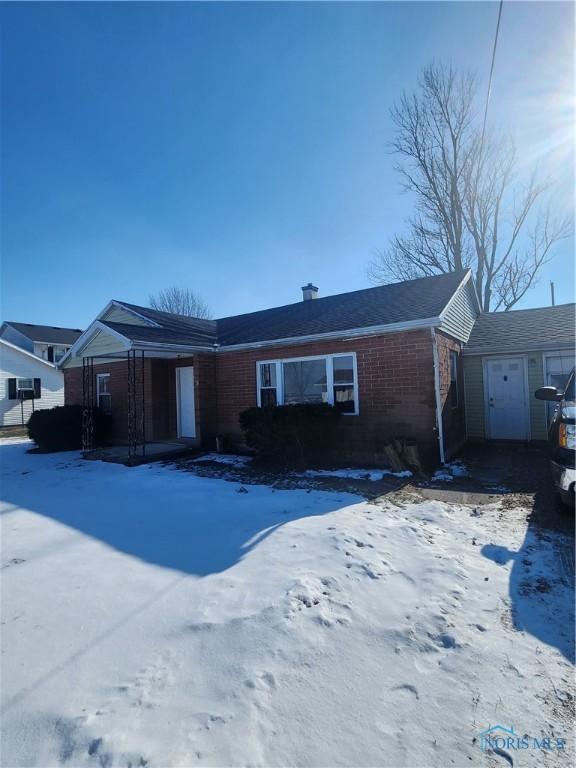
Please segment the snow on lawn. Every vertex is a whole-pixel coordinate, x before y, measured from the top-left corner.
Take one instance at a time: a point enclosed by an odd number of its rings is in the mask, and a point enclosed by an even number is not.
[[[443,464],[441,469],[437,470],[432,477],[433,480],[443,482],[452,482],[455,477],[469,477],[470,473],[466,466],[459,460],[452,462]]]
[[[371,504],[349,494],[253,486],[239,494],[239,485],[154,465],[135,468],[80,460],[78,454],[30,455],[18,444],[1,446],[3,515],[2,523],[3,766],[145,767],[192,766],[422,766],[507,765],[505,759],[480,751],[479,731],[497,723],[533,737],[569,738],[570,718],[572,592],[558,569],[557,536],[526,533],[523,515],[484,506],[481,511],[435,502],[399,505],[383,499]],[[530,748],[512,756],[516,766],[572,765],[574,754],[570,740],[564,753]]]
[[[253,461],[252,457],[243,455],[211,453],[204,454],[193,460],[193,463],[199,463],[208,462],[222,464],[237,467],[246,467]]]

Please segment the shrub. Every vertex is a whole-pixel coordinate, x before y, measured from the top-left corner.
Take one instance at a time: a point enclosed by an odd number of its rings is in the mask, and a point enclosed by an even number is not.
[[[265,459],[290,465],[303,465],[313,460],[323,452],[333,447],[335,432],[340,416],[340,411],[327,404],[302,404],[298,405],[255,407],[247,410],[240,414],[240,423],[247,445],[256,450],[259,456]]]
[[[47,409],[35,410],[28,422],[28,436],[35,441],[40,450],[49,452],[53,451],[74,450],[82,447],[82,431],[83,405],[68,405]],[[94,445],[100,445],[104,443],[108,434],[109,422],[109,417],[98,408],[93,408],[94,430]]]

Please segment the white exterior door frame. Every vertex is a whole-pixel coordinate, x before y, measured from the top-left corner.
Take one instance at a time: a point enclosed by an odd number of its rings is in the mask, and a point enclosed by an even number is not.
[[[178,438],[187,439],[196,439],[195,396],[194,366],[176,367],[176,396],[177,418],[177,434]]]
[[[528,355],[507,355],[505,356],[487,356],[482,358],[483,372],[484,406],[485,424],[485,433],[487,439],[513,439],[530,441],[531,437],[530,412],[530,397],[528,377]],[[503,363],[517,360],[521,361],[523,370],[522,380],[523,384],[523,396],[524,408],[522,434],[518,433],[517,437],[503,438],[493,435],[493,431],[494,408],[490,402],[490,389],[489,374],[492,362],[501,362]]]

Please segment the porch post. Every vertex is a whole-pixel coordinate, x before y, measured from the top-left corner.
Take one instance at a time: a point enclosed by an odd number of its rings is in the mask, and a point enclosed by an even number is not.
[[[130,460],[136,455],[137,438],[136,429],[136,416],[135,409],[136,403],[135,380],[135,354],[130,349],[127,354],[127,385],[128,407],[128,454]]]
[[[145,353],[143,349],[141,352],[141,372],[142,380],[141,393],[142,397],[141,402],[141,426],[142,448],[142,455],[146,456],[146,445],[145,422]]]
[[[82,417],[82,449],[85,451],[92,450],[93,446],[94,430],[93,412],[94,400],[94,379],[93,358],[82,358],[82,402],[83,406]]]

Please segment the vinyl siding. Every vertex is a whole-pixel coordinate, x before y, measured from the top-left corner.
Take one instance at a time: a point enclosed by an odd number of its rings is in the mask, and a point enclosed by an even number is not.
[[[528,399],[530,407],[530,427],[532,440],[547,440],[546,413],[546,402],[537,400],[534,396],[535,390],[544,385],[543,357],[541,352],[528,353]]]
[[[473,289],[471,279],[464,285],[459,288],[449,306],[442,317],[441,329],[445,332],[462,341],[467,343],[478,313],[473,294]]]
[[[29,356],[0,343],[0,426],[18,425],[22,424],[22,406],[20,400],[9,400],[8,378],[41,378],[41,398],[34,400],[34,410],[50,408],[64,404],[64,381],[63,374],[51,366],[35,360]],[[32,413],[32,400],[23,401],[24,424]]]
[[[128,324],[142,326],[149,326],[152,324],[137,315],[121,307],[113,306],[100,319],[110,322]]]
[[[481,439],[485,438],[484,384],[483,377],[483,358],[479,356],[477,357],[463,357],[466,423],[467,433],[468,438]]]
[[[484,396],[483,363],[484,358],[479,356],[464,357],[464,376],[465,388],[467,433],[469,438],[482,439],[486,438],[485,425],[485,407]],[[528,388],[528,401],[530,412],[530,440],[547,440],[546,411],[546,404],[534,397],[535,390],[544,385],[543,357],[541,352],[533,352],[527,354]]]
[[[126,351],[126,346],[115,336],[99,330],[86,345],[79,350],[78,355],[69,357],[62,367],[69,368],[81,367],[83,357],[93,357],[96,364],[100,355],[108,355]],[[108,362],[107,358],[101,358],[101,362]]]

